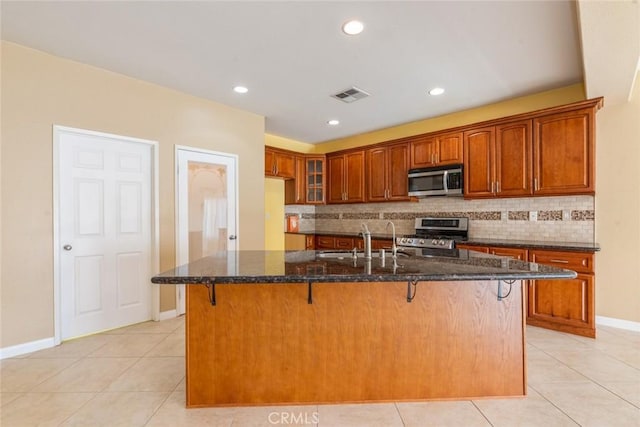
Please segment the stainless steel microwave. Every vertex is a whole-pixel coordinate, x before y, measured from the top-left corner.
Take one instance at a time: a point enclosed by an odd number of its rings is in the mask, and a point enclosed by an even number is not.
[[[408,171],[408,192],[409,196],[417,197],[438,196],[463,196],[463,164],[457,164],[455,165],[450,165],[435,167],[416,169],[412,169]]]

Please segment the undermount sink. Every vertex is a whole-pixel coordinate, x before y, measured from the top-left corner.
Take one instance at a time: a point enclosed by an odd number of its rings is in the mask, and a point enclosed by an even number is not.
[[[324,252],[317,254],[318,259],[319,258],[344,259],[353,259],[354,253],[353,251],[334,251],[330,252]],[[380,258],[380,251],[372,251],[372,258]],[[364,251],[359,251],[355,253],[357,258],[364,258]],[[397,257],[408,257],[409,255],[403,252],[397,251]],[[391,258],[393,253],[389,250],[384,253],[385,258]]]

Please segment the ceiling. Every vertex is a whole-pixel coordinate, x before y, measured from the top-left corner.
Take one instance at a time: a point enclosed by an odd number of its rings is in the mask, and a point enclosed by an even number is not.
[[[117,1],[51,2],[1,1],[2,39],[150,82],[265,116],[268,133],[304,142],[315,143],[436,116],[584,81],[577,7],[573,1],[463,1],[373,2],[351,1],[246,2],[193,2]],[[370,96],[348,105],[329,96],[354,86],[368,92]],[[365,23],[364,33],[351,37],[341,32],[341,24],[354,17]],[[236,84],[248,87],[250,92],[241,95],[231,91]],[[431,96],[426,92],[436,86],[446,89],[443,95]],[[338,126],[326,125],[331,118],[341,120]]]

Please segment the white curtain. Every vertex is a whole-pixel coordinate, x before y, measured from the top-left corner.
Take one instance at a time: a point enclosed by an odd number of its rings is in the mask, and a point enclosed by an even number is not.
[[[226,249],[227,208],[227,202],[226,198],[205,198],[203,205],[203,237],[202,241],[203,249],[203,256],[207,256],[213,252]]]

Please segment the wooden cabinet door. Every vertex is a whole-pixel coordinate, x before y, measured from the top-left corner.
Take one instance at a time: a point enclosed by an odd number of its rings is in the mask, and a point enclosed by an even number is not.
[[[345,237],[335,237],[335,247],[336,249],[347,250],[351,250],[355,247],[354,244],[354,240],[353,238]]]
[[[495,157],[495,186],[494,190],[497,196],[525,196],[533,194],[532,181],[532,156],[531,123],[530,119],[518,122],[496,126]]]
[[[366,174],[367,200],[373,202],[386,201],[388,191],[387,184],[388,160],[387,162],[388,152],[386,146],[372,149],[366,151]]]
[[[462,132],[455,133],[444,135],[437,137],[437,145],[436,164],[441,165],[463,163],[463,136]]]
[[[489,253],[494,255],[501,256],[509,257],[518,260],[527,261],[528,257],[528,250],[526,249],[517,248],[497,247],[489,247]]]
[[[410,152],[410,168],[421,168],[434,166],[437,152],[438,152],[438,143],[435,137],[431,136],[432,137],[417,137],[409,142]]]
[[[345,178],[345,171],[346,167],[345,162],[345,157],[342,155],[336,156],[327,157],[327,171],[328,175],[327,184],[327,203],[343,203],[345,198],[344,184]]]
[[[295,159],[295,169],[294,178],[285,181],[285,204],[305,204],[305,184],[306,180],[305,163],[304,157],[296,156]]]
[[[272,147],[265,147],[265,175],[284,178],[295,178],[295,161],[296,157],[294,153],[271,148]]]
[[[276,152],[275,156],[275,160],[276,176],[284,178],[295,178],[295,171],[296,169],[295,164],[296,164],[295,160],[296,156],[289,154],[282,153]]]
[[[362,150],[345,154],[345,174],[344,185],[346,198],[345,201],[350,203],[355,202],[365,202],[365,152]]]
[[[316,236],[315,241],[316,250],[317,249],[335,249],[335,237],[333,236]]]
[[[265,149],[265,176],[274,176],[275,174],[275,153],[267,147]]]
[[[488,127],[486,128],[476,129],[464,132],[464,193],[465,197],[493,197],[493,192],[494,174],[493,167],[495,132],[495,127]]]
[[[595,280],[593,272],[593,254],[589,253],[545,250],[532,249],[529,253],[529,261],[573,270],[578,272],[577,279],[549,280],[541,280],[531,281],[528,285],[528,293],[527,324],[589,337],[595,337]]]
[[[595,338],[594,289],[594,275],[579,273],[576,279],[550,280],[533,280],[528,283],[528,303],[527,323],[536,326]]]
[[[389,146],[388,150],[387,185],[387,200],[398,201],[405,200],[409,200],[408,191],[408,180],[407,176],[409,168],[409,147],[407,143]]]
[[[588,108],[569,112],[554,114],[533,119],[534,129],[534,192],[538,195],[580,194],[593,194],[595,190],[594,165],[594,112],[593,108]]]
[[[459,249],[473,250],[474,251],[485,253],[490,253],[490,248],[486,246],[481,246],[462,244],[456,244],[455,247]]]
[[[313,235],[306,235],[305,238],[305,249],[308,250],[315,250],[315,236]]]
[[[307,204],[321,204],[325,202],[326,182],[326,177],[325,158],[313,156],[313,157],[308,156],[304,158],[306,163],[305,172],[306,176],[305,181],[303,184],[303,189],[305,196],[305,200]]]

